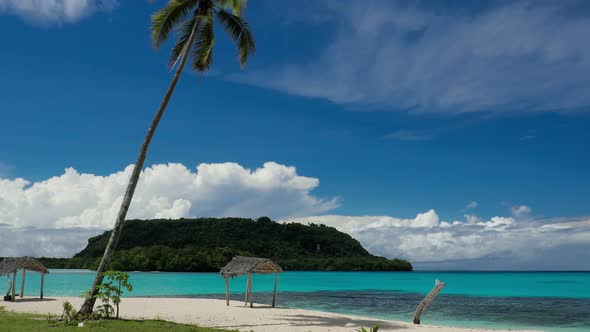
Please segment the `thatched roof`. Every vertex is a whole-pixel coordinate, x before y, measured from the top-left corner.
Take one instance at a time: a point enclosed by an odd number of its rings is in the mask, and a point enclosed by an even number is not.
[[[20,269],[25,269],[45,274],[50,272],[37,260],[33,258],[29,257],[18,257],[16,258],[5,258],[0,264],[0,276],[4,275],[9,274]]]
[[[253,257],[235,256],[226,266],[221,269],[220,274],[224,277],[234,277],[250,273],[258,273],[267,274],[277,272],[283,272],[282,268],[277,264],[270,259]]]

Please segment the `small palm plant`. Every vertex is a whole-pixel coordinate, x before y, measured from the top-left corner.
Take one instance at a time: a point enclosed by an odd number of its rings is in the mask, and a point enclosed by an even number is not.
[[[141,147],[124,195],[119,212],[92,285],[80,310],[80,314],[87,316],[92,313],[98,291],[113,256],[121,234],[126,216],[132,200],[145,160],[149,146],[187,62],[190,57],[192,69],[201,73],[207,71],[213,62],[213,50],[215,43],[214,24],[218,21],[234,42],[238,50],[238,59],[241,66],[245,65],[251,55],[255,54],[255,43],[247,22],[241,16],[242,12],[246,5],[246,0],[169,0],[167,5],[152,15],[151,28],[152,41],[155,48],[159,48],[164,42],[168,40],[172,32],[176,31],[178,35],[169,60],[169,67],[176,70],[165,95],[152,121]]]
[[[119,306],[121,302],[121,297],[125,288],[129,292],[133,290],[133,286],[129,281],[129,276],[127,273],[116,271],[108,271],[103,274],[107,281],[100,285],[97,293],[96,298],[101,300],[102,304],[97,309],[99,316],[109,319],[115,312],[116,314],[115,318],[119,319]]]
[[[380,330],[380,325],[376,324],[378,325],[376,325],[372,328],[369,330],[365,329],[367,328],[362,327],[356,330],[358,332],[378,332],[379,328]]]
[[[76,312],[72,304],[68,301],[67,301],[63,303],[63,309],[62,318],[64,325],[68,325],[72,324],[75,320],[76,316]]]

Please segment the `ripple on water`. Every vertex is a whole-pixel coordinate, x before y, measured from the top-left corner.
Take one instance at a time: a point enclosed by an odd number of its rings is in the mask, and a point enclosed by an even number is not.
[[[435,300],[424,315],[423,323],[494,328],[540,328],[553,331],[590,331],[590,299],[581,299],[546,297],[529,298],[523,297],[489,297],[450,295],[441,294]],[[386,291],[322,291],[318,292],[280,292],[279,297],[279,304],[284,306],[361,315],[389,319],[411,321],[414,309],[423,298],[423,294]],[[272,293],[264,292],[254,294],[256,303],[271,303]],[[224,294],[192,295],[186,297],[209,298],[224,298]],[[239,301],[244,299],[241,294],[232,294],[232,299]]]

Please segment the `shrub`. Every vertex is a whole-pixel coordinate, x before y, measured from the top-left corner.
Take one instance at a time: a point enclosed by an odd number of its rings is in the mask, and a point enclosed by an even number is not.
[[[372,328],[369,330],[368,330],[363,327],[360,327],[362,328],[355,330],[358,332],[377,332],[379,330],[380,326],[378,324],[376,325]]]
[[[119,305],[121,302],[121,296],[123,293],[123,288],[130,292],[133,290],[133,286],[129,281],[129,274],[117,271],[108,271],[103,274],[103,276],[106,280],[98,288],[98,293],[94,296],[101,301],[102,305],[98,306],[96,312],[100,317],[109,318],[115,313],[115,317],[119,319]]]
[[[76,311],[73,306],[69,301],[67,301],[63,303],[63,310],[62,317],[61,317],[64,324],[65,325],[73,325],[75,324],[76,316]]]

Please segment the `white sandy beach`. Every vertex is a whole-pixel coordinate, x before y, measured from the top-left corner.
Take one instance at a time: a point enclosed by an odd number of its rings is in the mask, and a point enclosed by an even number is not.
[[[309,331],[326,332],[351,332],[362,326],[370,327],[380,323],[382,331],[397,331],[446,332],[488,331],[490,330],[445,327],[426,325],[414,325],[406,322],[382,320],[370,318],[307,310],[284,308],[271,308],[265,305],[255,305],[255,308],[244,307],[243,302],[231,301],[229,308],[223,300],[207,299],[161,298],[124,298],[121,305],[121,318],[138,319],[159,319],[181,323],[195,324],[200,326],[260,332],[282,331],[305,332]],[[34,298],[19,299],[15,302],[1,302],[0,306],[5,306],[7,310],[18,312],[44,314],[61,314],[63,302],[70,301],[76,308],[81,305],[83,299],[72,297],[52,297],[41,300]],[[493,330],[505,332],[510,330]]]

